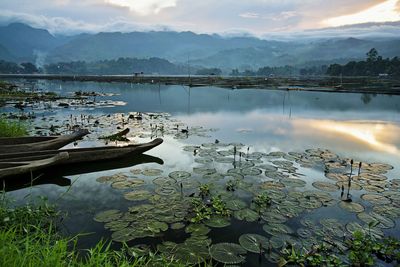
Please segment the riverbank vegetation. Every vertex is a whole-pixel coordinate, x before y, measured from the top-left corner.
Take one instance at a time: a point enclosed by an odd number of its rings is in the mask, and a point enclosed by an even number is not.
[[[12,207],[12,203],[5,198],[2,193],[0,207],[0,266],[7,266],[9,267],[18,266],[94,266],[159,266],[182,267],[187,265],[173,259],[168,259],[157,254],[151,253],[144,253],[140,255],[135,251],[125,246],[118,251],[112,249],[109,243],[102,241],[92,248],[80,252],[76,247],[79,237],[63,237],[59,232],[59,225],[62,218],[61,215],[54,206],[48,205],[46,201],[42,198],[32,204],[16,207]]]
[[[351,61],[344,65],[334,64],[330,65],[327,70],[326,74],[333,76],[341,76],[339,75],[348,76],[379,76],[384,77],[391,76],[400,77],[400,60],[398,57],[390,58],[383,59],[375,48],[373,48],[366,54],[367,56],[366,60],[362,61]]]
[[[0,118],[0,137],[18,137],[23,136],[27,134],[27,127],[22,123],[11,120],[1,117]]]

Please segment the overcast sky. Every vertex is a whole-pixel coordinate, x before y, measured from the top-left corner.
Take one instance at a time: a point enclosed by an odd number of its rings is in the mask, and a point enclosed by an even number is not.
[[[199,0],[195,1],[183,0],[35,0],[0,0],[0,23],[4,24],[16,21],[28,23],[33,26],[45,28],[54,33],[65,33],[111,31],[129,31],[154,29],[159,30],[165,29],[212,33],[249,33],[258,35],[288,32],[293,32],[352,24],[371,22],[400,21],[400,0],[249,0],[245,1],[235,0]]]

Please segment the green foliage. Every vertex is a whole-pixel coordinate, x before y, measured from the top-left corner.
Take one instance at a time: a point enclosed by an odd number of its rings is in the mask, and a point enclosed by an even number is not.
[[[210,195],[210,185],[208,184],[204,184],[200,185],[199,189],[200,191],[199,196],[203,198],[204,198]]]
[[[173,64],[167,60],[159,58],[137,59],[139,58],[119,58],[115,60],[104,60],[92,62],[79,61],[67,62],[61,62],[45,65],[44,69],[45,73],[56,74],[69,74],[86,75],[90,74],[109,75],[119,74],[132,75],[136,73],[153,74],[151,73],[166,74],[180,74],[187,73],[187,68]]]
[[[14,121],[3,118],[0,117],[0,137],[18,137],[27,135],[27,127],[23,124],[19,122]]]
[[[268,194],[264,192],[260,194],[259,194],[254,197],[253,202],[259,209],[260,207],[260,209],[269,207],[271,204],[271,199],[268,195]]]
[[[370,230],[377,225],[376,222],[371,222],[366,229],[362,229],[354,232],[352,237],[345,242],[348,249],[347,251],[342,251],[337,249],[337,246],[328,242],[313,246],[310,251],[306,249],[298,250],[291,246],[287,247],[283,249],[283,255],[280,261],[279,266],[335,266],[346,266],[341,259],[346,257],[351,266],[375,266],[378,259],[384,262],[398,264],[400,261],[400,241],[391,237],[386,237],[381,240],[377,240],[370,234]],[[340,259],[337,255],[343,255]]]
[[[220,75],[222,74],[222,70],[218,68],[202,68],[204,69],[200,69],[196,71],[196,75]]]
[[[336,76],[342,75],[345,76],[377,76],[380,74],[385,73],[392,76],[400,76],[400,59],[397,57],[384,59],[379,55],[377,50],[374,48],[367,53],[367,57],[365,61],[351,61],[344,65],[334,64],[330,65],[326,72],[327,75]]]
[[[39,71],[36,67],[36,66],[29,62],[18,64],[13,62],[9,62],[2,60],[0,60],[0,73],[5,74],[30,74],[39,72]]]
[[[225,216],[230,216],[230,210],[226,208],[226,203],[223,201],[222,200],[220,196],[216,196],[211,199],[212,206],[214,213]]]
[[[211,202],[209,204],[203,203],[205,202],[201,199],[197,198],[193,198],[192,200],[191,207],[192,205],[191,211],[193,215],[193,216],[190,220],[191,222],[196,223],[197,223],[210,219],[212,215],[216,214],[214,215],[230,216],[231,214],[230,210],[226,208],[226,203],[222,200],[220,196],[216,196],[211,198]]]
[[[12,267],[27,266],[44,266],[48,267],[75,266],[95,267],[100,266],[159,266],[178,267],[191,266],[183,262],[150,252],[147,253],[142,256],[136,255],[125,243],[121,250],[116,251],[111,248],[111,243],[102,241],[98,242],[94,247],[80,253],[76,248],[78,237],[69,238],[63,237],[58,233],[57,224],[60,218],[54,207],[47,204],[44,198],[38,203],[14,208],[10,208],[11,204],[3,198],[0,204],[0,266],[8,266]]]
[[[202,200],[197,198],[193,198],[192,201],[192,211],[194,215],[190,220],[190,221],[194,223],[198,223],[202,221],[210,219],[213,212],[212,211],[211,207],[207,206]]]
[[[304,249],[302,250],[298,250],[291,246],[284,248],[282,252],[283,256],[279,262],[279,266],[326,266],[339,267],[346,266],[333,252],[333,247],[329,247],[323,244],[321,245],[314,245],[312,249],[308,251]]]
[[[237,181],[235,180],[229,180],[226,184],[226,190],[229,191],[235,191],[237,187]]]

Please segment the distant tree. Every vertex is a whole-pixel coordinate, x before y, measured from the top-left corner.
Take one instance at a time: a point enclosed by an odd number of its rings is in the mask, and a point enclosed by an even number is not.
[[[378,51],[374,48],[373,48],[366,54],[367,56],[367,61],[369,62],[373,62],[377,61],[378,57]]]
[[[198,75],[220,75],[222,74],[222,70],[218,68],[203,68],[196,71],[197,76]]]
[[[29,62],[25,63],[23,63],[19,64],[23,67],[23,72],[27,74],[37,73],[38,71],[37,67],[33,64]]]

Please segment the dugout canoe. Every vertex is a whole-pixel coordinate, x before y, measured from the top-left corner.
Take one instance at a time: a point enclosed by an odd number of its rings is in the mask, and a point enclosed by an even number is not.
[[[56,165],[63,165],[111,160],[129,155],[130,156],[137,156],[159,145],[164,141],[160,137],[150,142],[124,146],[111,146],[87,148],[64,149],[58,150],[53,150],[30,152],[8,153],[0,154],[0,179],[15,175],[18,175],[32,171],[30,166],[34,166],[36,170],[45,168]],[[61,154],[65,154],[62,160],[58,158]],[[66,153],[69,157],[64,157]],[[46,163],[50,163],[47,166]],[[59,159],[55,162],[53,161]]]
[[[39,136],[29,137],[7,138],[0,138],[0,153],[14,153],[30,151],[55,150],[63,147],[64,146],[81,138],[90,132],[86,129],[82,129],[68,135],[54,136]]]

